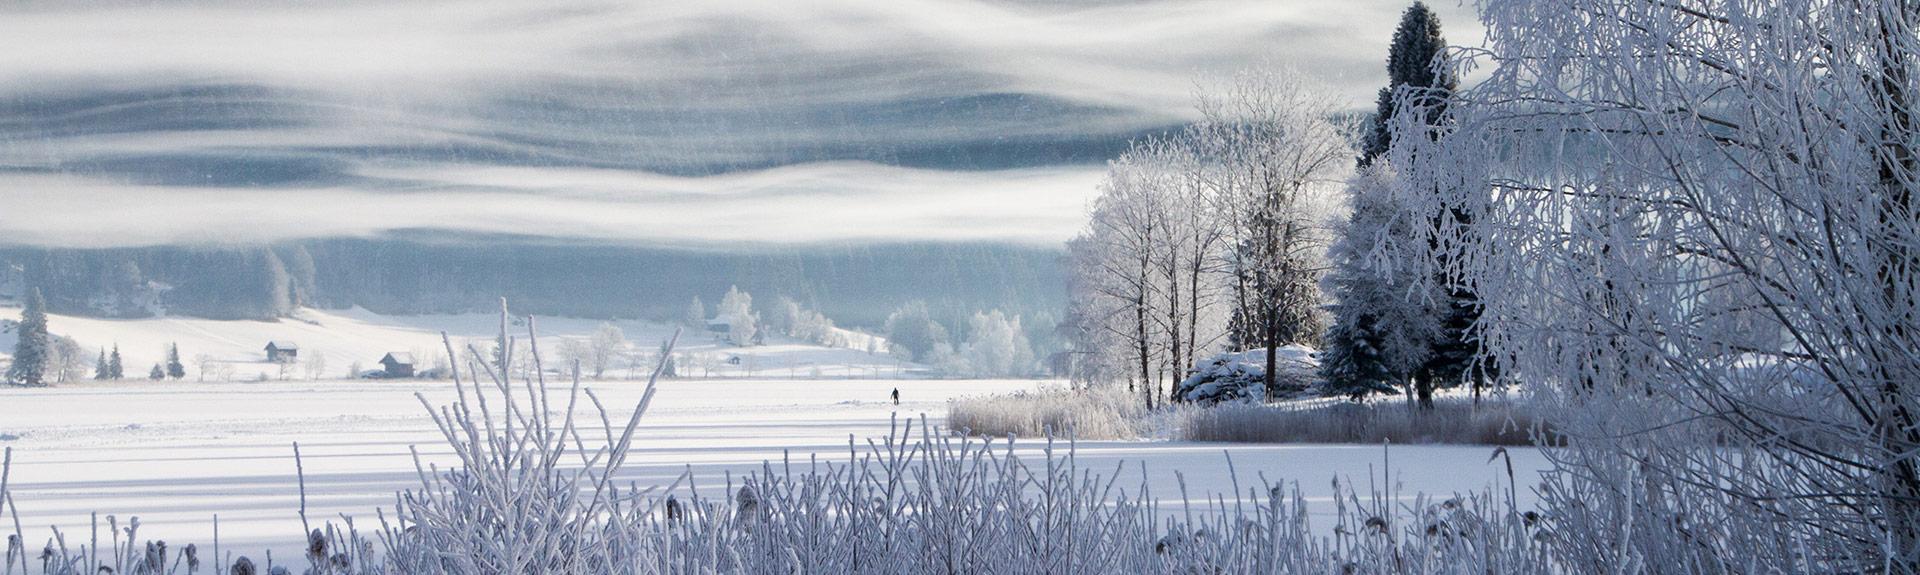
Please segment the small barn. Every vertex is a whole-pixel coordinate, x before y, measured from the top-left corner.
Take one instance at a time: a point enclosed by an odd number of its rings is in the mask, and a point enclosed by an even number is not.
[[[409,352],[389,352],[378,361],[383,367],[387,378],[409,378],[414,377],[414,359]]]
[[[292,362],[297,360],[299,347],[295,342],[288,340],[275,340],[268,343],[265,348],[267,360],[271,362]]]

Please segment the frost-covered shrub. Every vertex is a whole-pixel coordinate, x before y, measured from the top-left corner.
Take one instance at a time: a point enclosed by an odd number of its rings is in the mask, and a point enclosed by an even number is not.
[[[1199,362],[1175,388],[1174,397],[1181,401],[1206,405],[1223,402],[1260,402],[1268,399],[1265,387],[1266,350],[1223,353]],[[1314,349],[1298,345],[1277,347],[1275,360],[1276,372],[1276,399],[1297,395],[1316,388],[1318,364]]]
[[[1118,386],[1078,390],[1056,389],[950,400],[948,411],[948,427],[954,430],[975,435],[1002,437],[1011,435],[1018,437],[1075,437],[1081,439],[1113,439],[1132,438],[1139,434],[1138,424],[1146,412],[1137,399]]]

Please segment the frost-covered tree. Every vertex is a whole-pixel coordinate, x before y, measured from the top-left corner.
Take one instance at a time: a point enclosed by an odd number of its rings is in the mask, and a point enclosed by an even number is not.
[[[600,379],[611,365],[613,360],[623,355],[627,344],[623,331],[613,324],[603,322],[589,340],[589,347],[585,362],[595,379]]]
[[[198,381],[204,382],[211,375],[222,362],[210,354],[202,353],[196,355],[194,358],[198,372]],[[352,377],[359,377],[361,371],[357,368],[352,370]]]
[[[1492,47],[1480,58],[1493,72],[1449,106],[1445,132],[1411,119],[1396,122],[1391,162],[1407,174],[1407,185],[1446,191],[1427,208],[1443,218],[1435,250],[1461,255],[1445,265],[1471,280],[1485,306],[1480,333],[1488,357],[1510,366],[1504,376],[1526,383],[1575,449],[1545,451],[1560,467],[1541,487],[1555,550],[1572,571],[1606,572],[1630,565],[1674,572],[1920,572],[1920,337],[1920,162],[1915,107],[1920,101],[1920,3],[1838,0],[1625,2],[1609,0],[1489,0],[1481,4]],[[1472,209],[1471,222],[1451,215],[1454,207]]]
[[[65,336],[49,335],[48,356],[49,365],[45,380],[53,382],[77,381],[86,377],[89,363],[83,348],[76,340]]]
[[[758,313],[753,310],[751,294],[739,290],[736,286],[731,286],[718,305],[717,310],[719,317],[728,321],[730,329],[730,339],[735,345],[744,347],[755,345],[760,334]]]
[[[563,373],[578,373],[582,371],[590,372],[592,368],[591,364],[593,352],[591,343],[585,339],[574,337],[564,337],[559,339],[554,350],[555,355],[560,363],[559,367]]]
[[[1182,201],[1181,175],[1169,161],[1177,152],[1174,143],[1155,140],[1137,143],[1110,164],[1089,213],[1089,226],[1068,244],[1070,272],[1069,295],[1079,325],[1075,345],[1092,360],[1127,366],[1112,375],[1121,375],[1149,408],[1155,404],[1159,389],[1169,378],[1170,335],[1178,334],[1177,323],[1164,322],[1164,315],[1182,309],[1167,277],[1168,261],[1174,258],[1176,207]]]
[[[53,359],[44,300],[38,288],[30,291],[19,322],[16,327],[16,343],[11,364],[7,373],[8,380],[31,385],[37,385],[45,383]]]
[[[1325,282],[1336,303],[1332,304],[1333,325],[1328,331],[1321,360],[1321,374],[1328,394],[1359,397],[1372,393],[1393,393],[1410,382],[1414,372],[1427,363],[1441,327],[1443,293],[1428,279],[1427,235],[1420,232],[1428,218],[1408,205],[1413,202],[1395,195],[1395,175],[1384,162],[1363,167],[1349,181],[1350,215],[1338,232],[1329,254],[1334,269]]]
[[[933,318],[926,302],[915,300],[905,303],[891,312],[883,327],[887,335],[891,353],[904,361],[932,364],[938,356],[952,353],[948,330]]]
[[[326,354],[320,353],[314,350],[308,350],[309,356],[305,363],[305,375],[308,380],[316,380],[321,379],[324,375],[327,367]]]
[[[830,347],[841,347],[847,345],[847,341],[834,326],[833,322],[818,312],[804,307],[794,300],[786,296],[778,296],[768,310],[765,328],[800,340]]]
[[[149,381],[159,381],[166,378],[166,374],[162,365],[158,363],[156,363],[149,372],[148,377]]]
[[[1437,201],[1393,202],[1388,181],[1362,181],[1371,187],[1353,194],[1372,193],[1377,199],[1355,198],[1345,233],[1370,236],[1341,238],[1350,250],[1338,257],[1330,286],[1349,293],[1337,294],[1336,323],[1328,333],[1327,356],[1321,367],[1332,391],[1354,394],[1385,390],[1410,378],[1413,393],[1423,407],[1431,407],[1433,390],[1480,378],[1473,368],[1479,349],[1471,330],[1481,311],[1476,294],[1459,273],[1448,274],[1448,261],[1459,257],[1430,245],[1416,251],[1414,243],[1440,231],[1436,228],[1450,221],[1465,223],[1472,219],[1464,206]],[[1439,127],[1458,81],[1444,60],[1446,46],[1437,16],[1421,1],[1404,11],[1388,54],[1389,85],[1382,89],[1358,163],[1364,169],[1393,148],[1398,98],[1408,99],[1408,121]],[[1441,290],[1415,289],[1394,276],[1409,273],[1430,273]],[[1439,329],[1428,330],[1423,319],[1415,327],[1402,322],[1438,310]],[[1408,301],[1377,297],[1380,285],[1397,286]],[[1440,196],[1445,191],[1424,186],[1400,192]],[[1398,247],[1391,255],[1380,250],[1383,245]],[[1401,365],[1410,358],[1419,358],[1419,365]],[[1369,210],[1397,210],[1392,213],[1364,213]],[[1407,209],[1434,210],[1433,214],[1411,212]],[[1394,262],[1368,261],[1393,256]]]
[[[1349,129],[1336,121],[1342,104],[1330,89],[1310,83],[1291,70],[1254,69],[1242,72],[1200,92],[1197,102],[1202,118],[1190,133],[1208,168],[1205,172],[1231,249],[1224,265],[1231,275],[1234,311],[1230,330],[1233,344],[1241,349],[1266,348],[1266,386],[1275,392],[1275,348],[1290,344],[1318,345],[1323,329],[1319,280],[1325,267],[1324,254],[1328,241],[1327,225],[1339,208],[1337,189],[1351,169],[1354,148]]]
[[[1034,371],[1035,361],[1029,338],[1022,329],[1020,317],[1016,315],[1010,317],[998,309],[983,313],[976,313],[971,318],[968,339],[963,356],[972,375],[980,377],[1004,377],[1028,375]]]
[[[94,372],[93,379],[98,380],[105,380],[109,379],[109,372],[105,348],[100,348],[96,362]]]

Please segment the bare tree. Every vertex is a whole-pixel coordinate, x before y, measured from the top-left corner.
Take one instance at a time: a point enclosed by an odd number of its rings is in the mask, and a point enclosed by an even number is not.
[[[703,378],[711,377],[712,373],[720,368],[725,359],[713,352],[689,352],[681,356],[686,360],[701,370]]]
[[[310,354],[305,366],[305,372],[307,379],[312,380],[320,379],[324,375],[327,363],[324,354],[317,353],[312,350],[307,350]]]
[[[739,355],[739,365],[745,377],[751,378],[759,369],[761,365],[761,361],[757,354],[749,353],[744,353]]]
[[[282,380],[290,380],[297,371],[300,363],[295,359],[291,357],[282,356],[273,362],[276,366],[277,379]]]

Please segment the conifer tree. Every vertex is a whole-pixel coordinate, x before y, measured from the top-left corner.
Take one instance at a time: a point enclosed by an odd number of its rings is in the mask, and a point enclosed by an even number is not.
[[[660,376],[664,378],[676,378],[678,377],[674,359],[670,356],[672,348],[671,341],[663,339],[659,348],[659,352],[662,362],[660,366]]]
[[[1379,92],[1371,128],[1364,138],[1359,166],[1368,166],[1392,146],[1389,124],[1395,113],[1394,93],[1403,85],[1414,90],[1415,102],[1428,112],[1428,124],[1436,122],[1445,109],[1445,99],[1457,89],[1457,80],[1451,73],[1433,66],[1435,59],[1444,51],[1446,44],[1438,17],[1422,2],[1416,2],[1404,12],[1390,48],[1388,64],[1389,84]]]
[[[1478,382],[1471,369],[1480,350],[1471,333],[1482,309],[1477,295],[1462,278],[1447,275],[1454,255],[1434,252],[1424,261],[1403,261],[1384,266],[1361,261],[1361,254],[1378,254],[1377,250],[1346,254],[1347,260],[1338,264],[1331,285],[1343,303],[1335,310],[1342,324],[1330,332],[1328,356],[1336,361],[1323,366],[1335,389],[1360,393],[1380,389],[1381,377],[1410,376],[1421,406],[1431,406],[1431,395],[1435,388],[1456,385],[1470,378]],[[1446,68],[1436,66],[1446,47],[1438,17],[1422,2],[1416,2],[1405,11],[1393,39],[1388,59],[1389,85],[1380,91],[1372,126],[1363,143],[1358,165],[1366,169],[1395,145],[1390,127],[1399,112],[1397,102],[1408,102],[1424,116],[1418,121],[1437,127],[1459,82]],[[1385,300],[1356,292],[1385,278],[1357,277],[1409,266],[1424,267],[1441,289],[1438,328],[1422,350],[1402,350],[1395,347],[1424,345],[1389,329],[1381,329],[1382,314],[1410,317],[1423,302]],[[1380,235],[1406,231],[1407,223],[1430,220],[1437,235],[1441,225],[1468,225],[1474,218],[1459,206],[1446,206],[1434,214],[1366,213],[1370,210],[1395,210],[1398,202],[1355,202],[1347,232],[1373,234],[1373,238],[1346,238],[1341,241],[1360,247],[1379,241]],[[1388,357],[1426,357],[1424,363],[1407,370],[1398,369]],[[1362,221],[1398,222],[1399,230],[1360,225]],[[1410,309],[1364,309],[1357,304],[1366,299],[1373,305]],[[1429,240],[1429,252],[1439,246]]]
[[[107,374],[109,379],[116,380],[124,379],[124,367],[123,360],[116,343],[108,357],[107,364]]]
[[[148,377],[150,380],[157,381],[161,380],[167,377],[166,373],[163,369],[162,364],[156,363],[149,372]]]
[[[109,370],[107,362],[107,357],[105,348],[101,348],[98,355],[94,372],[94,380],[105,380],[109,378]]]
[[[185,374],[184,366],[181,362],[177,342],[170,345],[167,355],[165,369],[165,375],[176,380],[183,378]]]
[[[44,384],[50,361],[50,340],[45,309],[45,301],[39,289],[35,288],[30,293],[17,328],[17,340],[13,355],[13,361],[7,373],[7,379],[14,382],[32,385]]]
[[[1335,324],[1326,337],[1327,346],[1319,361],[1326,393],[1359,399],[1371,393],[1391,393],[1408,384],[1417,369],[1430,360],[1432,343],[1439,338],[1443,311],[1438,303],[1445,299],[1438,289],[1417,290],[1426,286],[1416,274],[1425,274],[1425,240],[1405,223],[1414,209],[1403,204],[1390,187],[1395,175],[1383,164],[1364,167],[1349,182],[1351,212],[1329,254],[1334,268],[1327,282],[1338,301],[1332,307]]]

